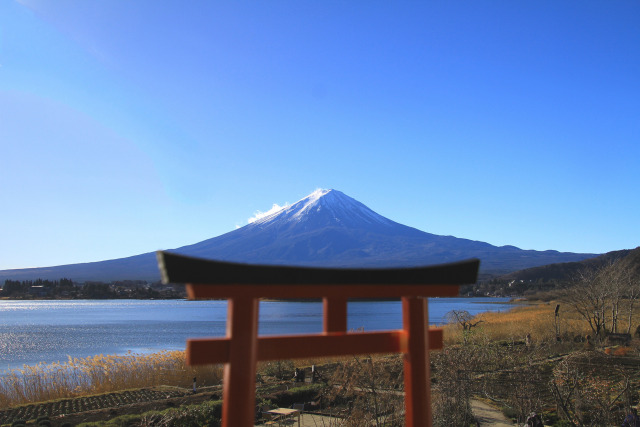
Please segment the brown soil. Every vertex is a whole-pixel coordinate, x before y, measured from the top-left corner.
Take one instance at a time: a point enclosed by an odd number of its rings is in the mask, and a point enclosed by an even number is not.
[[[48,416],[54,426],[67,423],[75,425],[86,422],[104,421],[118,416],[130,414],[140,414],[153,410],[162,410],[183,405],[198,404],[210,400],[219,400],[222,394],[220,387],[204,388],[195,393],[190,390],[174,387],[156,387],[136,390],[131,390],[92,396],[88,396],[20,406],[3,410],[0,410],[0,425],[10,424],[17,420],[30,421],[42,416]]]
[[[504,416],[500,410],[478,399],[472,399],[471,404],[473,413],[479,426],[484,427],[506,427],[515,425],[508,418]]]

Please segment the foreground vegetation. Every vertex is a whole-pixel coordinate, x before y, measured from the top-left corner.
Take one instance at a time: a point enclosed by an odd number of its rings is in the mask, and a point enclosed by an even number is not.
[[[596,426],[619,425],[631,408],[639,403],[640,377],[640,341],[638,337],[638,300],[640,296],[640,266],[636,258],[607,261],[591,268],[579,270],[563,288],[542,296],[547,301],[551,295],[556,300],[522,307],[506,313],[485,313],[474,318],[458,312],[450,313],[451,324],[446,327],[445,341],[447,345],[444,351],[433,355],[436,384],[436,420],[438,425],[466,425],[473,420],[468,408],[471,398],[485,398],[501,406],[515,421],[522,423],[531,412],[541,413],[546,425],[569,426]]]
[[[164,385],[169,385],[187,388],[191,387],[194,376],[201,386],[221,384],[222,370],[221,366],[188,367],[185,363],[184,351],[166,351],[152,354],[100,355],[84,358],[71,358],[65,363],[41,364],[11,370],[0,379],[0,409],[21,404],[113,392],[123,390]]]
[[[608,346],[605,341],[583,339],[591,330],[579,313],[562,303],[556,315],[557,302],[522,306],[506,313],[485,313],[473,319],[474,327],[466,328],[456,323],[445,327],[445,350],[432,353],[433,403],[434,424],[438,426],[469,425],[473,423],[472,400],[482,398],[502,407],[507,415],[521,424],[531,411],[540,412],[548,425],[563,426],[614,425],[620,423],[627,409],[638,402],[640,385],[640,342],[634,341],[628,346]],[[142,406],[134,413],[103,413],[106,425],[215,425],[219,422],[222,369],[218,366],[195,369],[184,366],[184,352],[163,352],[149,355],[100,356],[14,370],[0,382],[0,407],[27,408],[5,420],[46,415],[54,417],[60,414],[114,407],[121,408],[137,402],[183,398],[168,409],[167,404]],[[306,402],[309,410],[340,416],[344,426],[402,425],[403,397],[402,357],[397,355],[383,356],[362,356],[331,360],[287,361],[264,363],[259,366],[257,405],[289,406],[297,402]],[[321,366],[322,382],[295,388],[291,381],[295,367],[308,368],[313,364]],[[203,403],[189,404],[193,377],[197,377],[199,390],[216,389]],[[44,401],[48,404],[28,406],[19,404]],[[161,385],[174,387],[170,389],[157,389]]]
[[[445,339],[448,344],[443,351],[433,354],[436,425],[468,425],[473,420],[469,405],[472,398],[483,398],[501,407],[507,416],[522,424],[531,412],[540,413],[546,425],[563,426],[590,426],[619,425],[630,407],[638,403],[638,389],[640,385],[640,342],[632,341],[629,346],[609,346],[605,340],[586,339],[590,330],[585,322],[573,311],[561,303],[556,317],[557,302],[524,306],[506,313],[486,313],[480,316],[476,327],[465,331],[461,326],[449,325],[446,329]]]
[[[472,425],[474,421],[471,406],[473,399],[485,399],[503,408],[506,414],[522,424],[531,411],[540,412],[548,425],[563,426],[611,425],[620,423],[628,407],[638,402],[640,383],[640,342],[633,341],[630,346],[607,346],[605,342],[582,340],[591,330],[580,314],[561,303],[556,317],[556,302],[528,305],[503,313],[485,313],[473,319],[474,328],[465,328],[456,323],[445,327],[445,350],[432,353],[433,403],[434,425],[439,426]],[[60,425],[71,417],[55,419],[59,414],[118,407],[118,411],[94,414],[93,425],[215,425],[219,424],[222,370],[219,366],[195,369],[184,366],[184,352],[163,352],[149,355],[100,356],[14,370],[0,382],[0,406],[21,409],[1,422],[47,415]],[[384,426],[403,425],[403,378],[402,357],[398,355],[349,357],[338,360],[315,360],[270,362],[259,365],[257,405],[287,406],[305,401],[308,410],[339,416],[343,426]],[[298,387],[291,381],[295,366],[309,371],[312,364],[320,367],[323,381]],[[193,377],[197,377],[199,393],[211,391],[204,402],[192,405],[195,395],[191,390]],[[19,405],[24,402],[49,402],[39,405]],[[159,402],[163,403],[134,406],[136,402]],[[133,407],[130,412],[121,410],[128,405]]]
[[[577,276],[581,280],[554,296],[556,300],[532,304],[524,301],[521,306],[506,313],[485,313],[472,318],[467,312],[450,312],[451,323],[445,327],[445,349],[431,354],[433,419],[436,426],[469,426],[475,424],[472,408],[474,400],[483,399],[501,407],[505,414],[521,425],[532,411],[540,414],[546,425],[559,427],[620,425],[625,415],[640,399],[640,339],[631,335],[638,327],[640,288],[637,272],[620,268],[621,264],[611,263]],[[59,424],[89,420],[95,425],[142,426],[157,425],[196,426],[220,424],[222,368],[218,366],[194,369],[184,365],[184,352],[163,352],[149,355],[99,356],[83,359],[70,359],[65,363],[34,366],[12,371],[0,380],[0,407],[14,407],[8,411],[0,411],[0,423],[46,415]],[[339,424],[345,426],[403,426],[403,358],[398,355],[364,355],[331,360],[280,361],[260,364],[257,380],[256,423],[260,422],[261,409],[265,407],[287,407],[295,403],[305,403],[305,410],[339,417]],[[297,385],[291,382],[295,368],[303,369],[309,378],[312,365],[316,365],[322,374],[317,383]],[[197,394],[191,391],[194,376],[198,384]],[[73,418],[73,414],[83,412],[85,416]]]

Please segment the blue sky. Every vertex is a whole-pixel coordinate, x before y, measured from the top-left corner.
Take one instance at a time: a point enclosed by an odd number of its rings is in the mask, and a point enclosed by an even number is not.
[[[186,2],[158,1],[4,0],[0,8],[0,269],[45,266],[110,259],[194,243],[245,226],[249,217],[274,205],[295,202],[318,188],[337,188],[390,219],[425,231],[529,249],[598,253],[639,246],[640,174],[640,3],[633,1],[352,1]]]

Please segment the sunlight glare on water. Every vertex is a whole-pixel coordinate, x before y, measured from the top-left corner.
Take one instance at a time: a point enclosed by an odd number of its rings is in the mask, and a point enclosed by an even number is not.
[[[85,357],[97,354],[123,354],[129,351],[144,353],[166,350],[184,350],[187,337],[219,337],[225,335],[227,301],[141,300],[67,300],[45,301],[0,301],[0,369],[13,368],[44,362],[65,361],[68,356]],[[318,333],[322,330],[322,302],[262,301],[260,305],[260,335]],[[355,301],[348,304],[348,328],[370,331],[399,329],[402,325],[401,301]],[[485,311],[496,311],[510,309],[507,298],[433,298],[429,300],[430,324],[444,323],[444,314],[453,309],[463,309],[473,314]]]

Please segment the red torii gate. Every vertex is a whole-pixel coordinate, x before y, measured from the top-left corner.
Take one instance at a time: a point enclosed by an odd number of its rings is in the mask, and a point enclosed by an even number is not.
[[[431,414],[429,350],[442,348],[442,329],[428,328],[427,297],[458,296],[459,285],[476,282],[479,263],[477,259],[456,263],[424,267],[376,269],[315,268],[241,264],[206,260],[159,251],[157,256],[164,283],[186,283],[189,299],[219,298],[228,300],[226,338],[188,339],[186,350],[186,358],[189,365],[224,363],[222,427],[247,427],[254,426],[255,386],[257,361],[379,353],[404,353],[405,425],[409,427],[431,426]],[[258,310],[260,298],[322,298],[324,310],[323,334],[258,337]],[[347,333],[347,298],[402,298],[403,328],[395,331]]]

